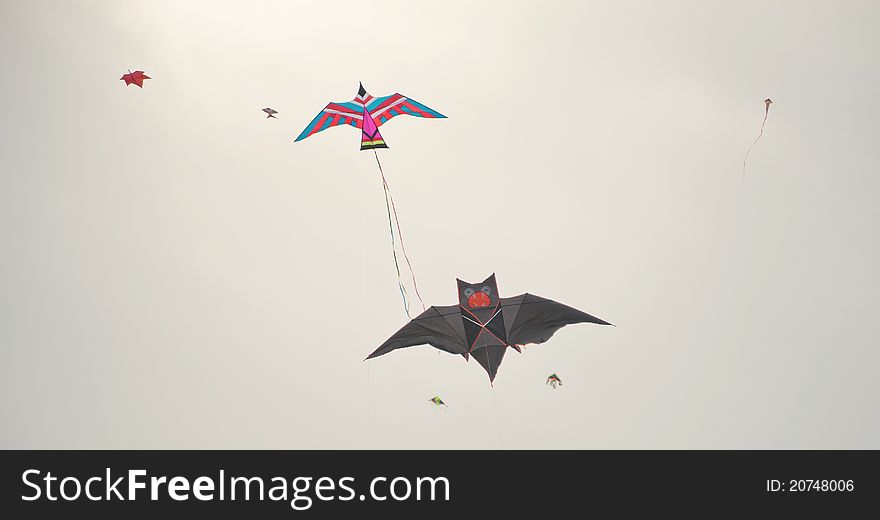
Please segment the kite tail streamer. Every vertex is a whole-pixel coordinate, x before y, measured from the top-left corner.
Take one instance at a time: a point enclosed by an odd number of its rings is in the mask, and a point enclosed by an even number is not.
[[[383,178],[383,187],[385,195],[386,209],[388,216],[392,245],[392,250],[398,281],[399,289],[403,300],[405,312],[409,318],[413,318],[410,314],[408,301],[406,295],[406,291],[402,283],[400,269],[396,251],[396,244],[393,225],[391,218],[391,212],[389,204],[389,196],[387,184],[384,183],[384,175]]]
[[[410,272],[415,292],[421,304],[423,311],[427,309],[419,291],[411,262],[407,254],[403,237],[398,218],[392,194],[391,195],[390,188],[388,192],[391,203],[391,206],[401,246],[402,251]],[[384,177],[383,178],[383,182],[385,182]]]
[[[377,153],[374,149],[374,155],[376,159],[382,181],[386,199],[386,205],[392,237],[393,254],[398,276],[398,281],[405,303],[408,317],[409,315],[409,305],[406,300],[405,291],[401,280],[401,276],[396,251],[394,235],[394,226],[397,231],[397,236],[401,244],[401,249],[410,272],[415,292],[421,304],[423,311],[426,309],[424,302],[419,292],[413,268],[407,254],[397,213],[395,204],[380,161]],[[393,224],[392,221],[392,212],[393,214]]]
[[[741,185],[741,189],[743,188],[746,170],[746,166],[748,158],[752,149],[756,143],[760,140],[763,134],[764,129],[769,113],[769,105],[767,105],[758,136],[754,140],[748,148],[743,161],[743,167]]]

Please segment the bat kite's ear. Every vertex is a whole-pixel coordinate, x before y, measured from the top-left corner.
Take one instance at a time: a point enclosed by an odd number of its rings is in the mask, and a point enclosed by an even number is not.
[[[458,291],[461,292],[462,288],[472,284],[467,283],[460,279],[456,279]]]
[[[494,273],[482,282],[484,283],[482,284],[489,284],[493,286],[496,284],[495,273]]]

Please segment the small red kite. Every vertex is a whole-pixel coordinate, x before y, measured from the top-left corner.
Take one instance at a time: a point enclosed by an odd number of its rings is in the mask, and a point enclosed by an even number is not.
[[[123,76],[119,79],[125,81],[126,86],[134,84],[141,88],[143,87],[143,81],[151,78],[142,71],[138,70],[133,72],[129,70],[127,74],[123,74]]]

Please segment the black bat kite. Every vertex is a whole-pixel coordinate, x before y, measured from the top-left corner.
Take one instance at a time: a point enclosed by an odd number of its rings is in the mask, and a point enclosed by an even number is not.
[[[375,358],[396,349],[427,344],[449,353],[461,355],[467,360],[472,356],[484,368],[493,382],[508,346],[520,352],[520,347],[526,344],[538,344],[549,340],[556,331],[566,325],[580,323],[611,324],[603,320],[557,302],[527,293],[508,298],[500,298],[494,273],[481,283],[473,284],[458,280],[459,304],[447,306],[432,306],[407,324],[375,350],[367,359]]]

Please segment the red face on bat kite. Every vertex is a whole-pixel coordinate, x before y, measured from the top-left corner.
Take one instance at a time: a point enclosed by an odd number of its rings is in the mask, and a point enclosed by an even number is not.
[[[477,284],[471,284],[457,279],[460,301],[462,307],[474,310],[492,307],[497,300],[497,287],[494,274],[481,283]]]

